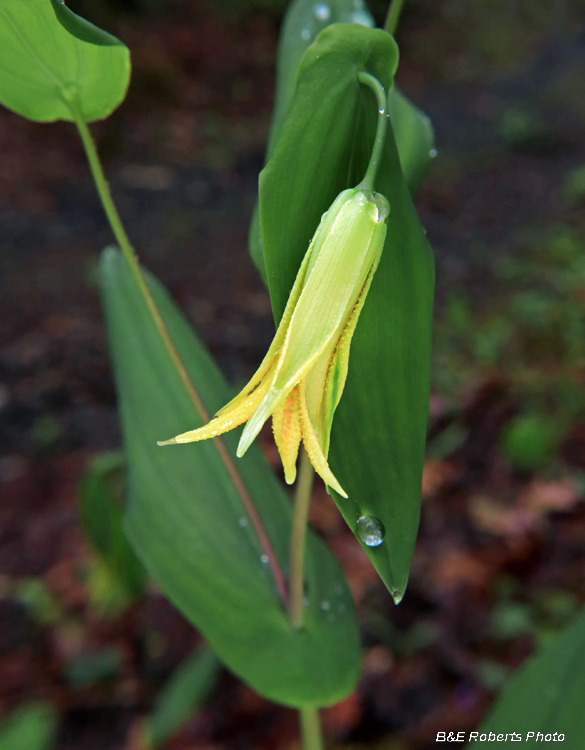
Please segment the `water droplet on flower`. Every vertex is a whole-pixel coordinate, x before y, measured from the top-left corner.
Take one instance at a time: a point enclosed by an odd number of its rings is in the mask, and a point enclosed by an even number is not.
[[[244,517],[240,517],[238,521],[239,526],[242,527],[246,527],[248,524],[248,520]]]
[[[438,152],[436,148],[432,148],[429,152],[429,157],[432,158],[436,158],[438,154]]]
[[[260,559],[263,564],[267,564],[269,562],[269,558],[266,554],[262,555]]]
[[[385,534],[385,530],[383,524],[378,518],[371,516],[361,516],[357,522],[357,535],[362,542],[368,546],[372,547],[380,545],[383,541]]]
[[[322,21],[326,21],[330,18],[331,12],[329,6],[324,3],[320,3],[315,6],[314,12],[317,19]]]
[[[326,600],[325,600],[321,602],[321,608],[325,611],[329,610],[330,608],[330,603]]]
[[[302,39],[306,41],[310,39],[311,35],[310,29],[306,28],[301,31],[301,35]]]

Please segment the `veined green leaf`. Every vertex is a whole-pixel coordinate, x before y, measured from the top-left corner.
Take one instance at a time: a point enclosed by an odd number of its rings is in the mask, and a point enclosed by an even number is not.
[[[516,732],[522,736],[523,747],[535,747],[550,746],[545,737],[554,733],[564,734],[563,747],[569,750],[581,750],[585,745],[585,713],[583,709],[585,690],[585,610],[583,610],[569,627],[551,637],[538,653],[527,661],[505,686],[499,698],[479,730],[479,734],[492,732],[496,735]],[[539,741],[536,735],[541,732]],[[528,738],[528,732],[534,733]]]
[[[58,0],[11,0],[0,3],[0,102],[19,114],[36,121],[73,120],[71,101],[76,101],[85,120],[90,121],[107,117],[125,97],[130,77],[130,52],[120,41],[76,15]]]
[[[298,631],[292,629],[256,530],[213,441],[161,448],[155,442],[204,423],[187,393],[126,262],[114,249],[105,251],[101,266],[102,286],[120,402],[130,486],[127,532],[141,559],[170,600],[203,632],[221,661],[269,699],[289,705],[325,705],[339,700],[353,688],[359,671],[359,636],[353,601],[340,566],[325,545],[314,534],[309,534],[306,558],[307,607],[305,629]],[[224,437],[226,447],[255,506],[282,569],[287,571],[292,502],[266,463],[258,447],[253,445],[243,459],[235,458],[239,435],[234,432]],[[213,414],[231,398],[231,392],[214,363],[161,286],[148,274],[147,283],[187,370],[207,410]]]
[[[378,546],[363,546],[397,602],[404,593],[418,526],[429,394],[431,325],[434,276],[432,255],[403,177],[390,127],[375,188],[391,202],[387,234],[381,260],[352,340],[347,383],[333,422],[329,464],[350,498],[333,495],[350,528],[357,533],[357,520],[364,515],[380,520],[385,530],[385,540]],[[372,93],[357,82],[358,70],[373,74],[389,91],[399,55],[393,39],[383,31],[347,24],[336,24],[325,29],[303,58],[294,95],[268,163],[260,176],[260,215],[268,282],[275,319],[279,321],[304,254],[322,215],[341,191],[359,183],[365,174],[375,135],[379,107]]]

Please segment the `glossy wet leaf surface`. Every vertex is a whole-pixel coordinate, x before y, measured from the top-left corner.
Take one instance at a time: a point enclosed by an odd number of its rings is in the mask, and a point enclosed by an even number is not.
[[[329,550],[314,534],[309,537],[306,571],[307,590],[306,629],[293,632],[257,534],[213,442],[158,448],[156,441],[203,423],[179,378],[125,262],[115,250],[105,251],[101,266],[102,287],[111,340],[129,470],[130,496],[127,524],[128,534],[144,564],[172,602],[202,631],[224,663],[267,698],[290,705],[329,704],[345,696],[353,687],[358,676],[359,640],[353,602],[341,568]],[[225,443],[254,502],[276,554],[286,573],[291,512],[291,501],[254,444],[243,459],[234,458],[239,434],[226,434]],[[186,367],[208,411],[214,414],[232,395],[223,377],[161,286],[151,276],[147,281]]]
[[[75,98],[85,120],[90,121],[103,118],[110,114],[124,98],[130,78],[130,58],[128,49],[116,38],[99,29],[75,14],[58,0],[13,0],[0,4],[0,103],[27,118],[38,121],[73,120],[70,101]]]

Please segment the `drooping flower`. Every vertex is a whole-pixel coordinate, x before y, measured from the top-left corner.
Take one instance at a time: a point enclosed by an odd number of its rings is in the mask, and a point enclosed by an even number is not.
[[[342,394],[347,374],[351,339],[383,249],[389,205],[384,195],[358,188],[343,191],[323,216],[301,265],[273,341],[261,365],[244,389],[205,426],[179,435],[158,445],[192,442],[215,437],[247,421],[236,453],[240,457],[244,454],[268,418],[272,414],[274,436],[282,461],[287,483],[293,483],[296,476],[296,463],[301,440],[315,469],[327,485],[346,497],[345,492],[332,472],[327,461],[333,416]]]

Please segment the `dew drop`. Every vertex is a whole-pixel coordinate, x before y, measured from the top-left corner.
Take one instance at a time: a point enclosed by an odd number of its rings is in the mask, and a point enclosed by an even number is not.
[[[260,559],[263,564],[267,564],[269,562],[269,558],[266,554],[262,555]]]
[[[436,158],[438,154],[438,152],[436,148],[432,148],[429,152],[429,157],[432,158]]]
[[[351,22],[369,27],[373,27],[372,17],[369,12],[361,10],[351,13]]]
[[[301,31],[301,35],[302,39],[306,41],[310,39],[311,35],[310,29],[306,28]]]
[[[379,109],[379,114],[384,114],[385,109],[384,111],[384,109]]]
[[[328,5],[324,3],[320,3],[316,5],[314,10],[316,18],[321,21],[327,21],[331,15],[331,11]]]
[[[239,526],[243,528],[247,526],[248,524],[248,520],[244,517],[240,517],[238,521]]]
[[[372,547],[380,545],[383,541],[385,534],[385,530],[383,524],[378,518],[371,516],[361,516],[357,522],[357,535],[362,542],[368,546]]]
[[[324,611],[328,611],[330,608],[330,603],[326,600],[325,600],[321,602],[321,607]]]

